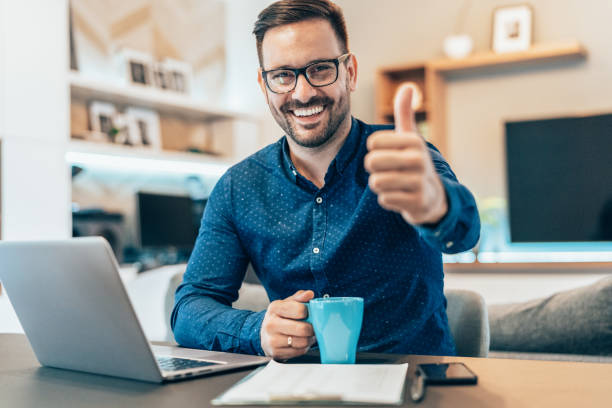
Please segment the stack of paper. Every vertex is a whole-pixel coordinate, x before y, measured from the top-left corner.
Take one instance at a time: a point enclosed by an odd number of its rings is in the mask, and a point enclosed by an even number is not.
[[[272,404],[276,403],[325,402],[377,404],[402,404],[404,385],[408,364],[387,365],[353,364],[355,365],[283,364],[271,361],[268,365],[256,371],[211,402],[215,405]]]

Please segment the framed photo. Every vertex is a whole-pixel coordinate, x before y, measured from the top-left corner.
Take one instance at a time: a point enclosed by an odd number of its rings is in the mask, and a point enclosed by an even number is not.
[[[178,92],[185,93],[189,93],[192,79],[192,69],[189,63],[171,59],[167,59],[162,62],[168,82],[169,88]]]
[[[157,150],[161,150],[161,144],[160,121],[158,113],[156,111],[148,109],[133,107],[128,107],[125,111],[128,132],[130,144],[134,146],[139,146],[151,148]]]
[[[171,88],[171,79],[163,64],[159,63],[155,63],[153,67],[153,77],[155,86],[162,89],[166,89]]]
[[[141,85],[154,85],[154,79],[152,71],[153,69],[153,58],[149,54],[130,49],[122,49],[118,55],[119,63],[124,71],[129,83]]]
[[[89,118],[91,130],[95,133],[106,135],[106,140],[111,141],[113,140],[114,118],[117,112],[115,107],[112,103],[97,101],[92,101],[89,106]],[[104,136],[100,139],[104,140]]]
[[[529,49],[532,43],[533,31],[533,11],[530,5],[523,4],[501,7],[494,10],[493,15],[492,44],[493,51],[497,53],[515,52],[522,51]]]

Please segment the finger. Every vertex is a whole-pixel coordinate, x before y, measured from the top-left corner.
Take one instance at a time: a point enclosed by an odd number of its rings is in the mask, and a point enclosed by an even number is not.
[[[371,190],[377,193],[396,191],[414,192],[419,191],[422,187],[422,176],[418,174],[413,174],[404,172],[392,171],[386,171],[384,172],[377,172],[370,175],[368,182]]]
[[[416,132],[416,123],[414,113],[412,106],[413,84],[403,83],[398,89],[395,95],[394,102],[394,118],[396,131],[403,132]]]
[[[422,153],[420,151],[412,149],[405,149],[403,150],[377,150],[369,152],[364,159],[364,166],[367,171],[371,173],[382,171],[395,171],[404,170],[423,171],[425,166]]]
[[[289,336],[304,337],[313,336],[314,334],[313,328],[311,324],[306,322],[296,320],[281,318],[280,317],[273,319],[270,323],[270,329],[272,332],[279,333]]]
[[[270,344],[274,349],[285,348],[291,348],[300,349],[309,347],[312,345],[311,343],[310,337],[303,337],[291,336],[291,345],[289,345],[288,340],[289,336],[282,334],[271,336],[270,340]]]
[[[399,133],[395,131],[377,131],[368,137],[367,142],[367,146],[368,150],[383,149],[399,149],[416,146],[423,146],[423,139],[416,133]]]
[[[300,356],[306,353],[310,348],[281,348],[275,350],[273,355],[273,359],[277,361],[285,360]]]
[[[281,301],[277,301],[270,304],[269,311],[280,317],[287,319],[293,319],[297,320],[306,319],[308,315],[307,309],[304,303],[293,300],[283,300]]]
[[[386,192],[378,195],[378,202],[383,208],[394,211],[408,211],[412,208],[420,208],[422,199],[422,194],[418,193],[404,192],[392,191],[394,192]]]
[[[284,300],[294,300],[300,302],[307,302],[313,298],[314,298],[314,292],[311,290],[300,290],[296,292],[296,293],[289,297]]]

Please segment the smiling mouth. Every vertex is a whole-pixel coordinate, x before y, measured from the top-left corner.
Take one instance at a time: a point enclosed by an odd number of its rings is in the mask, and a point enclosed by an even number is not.
[[[288,111],[292,114],[292,116],[296,118],[298,122],[306,124],[312,124],[318,121],[327,107],[324,103],[320,105],[316,105],[308,108],[301,108]]]
[[[326,108],[322,105],[318,105],[310,108],[304,109],[297,109],[292,111],[293,114],[298,117],[307,117],[316,115],[320,113]]]

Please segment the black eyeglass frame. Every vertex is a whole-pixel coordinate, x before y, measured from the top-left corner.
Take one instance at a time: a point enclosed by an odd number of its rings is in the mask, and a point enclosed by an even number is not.
[[[272,93],[279,94],[285,94],[293,91],[297,85],[299,75],[303,75],[309,84],[314,87],[323,87],[331,85],[337,81],[339,74],[339,67],[340,63],[345,62],[351,54],[350,52],[342,55],[336,58],[332,59],[321,60],[315,61],[301,68],[281,68],[269,70],[262,70],[262,76],[267,87]],[[316,85],[311,82],[306,73],[307,69],[314,65],[328,62],[334,62],[336,69],[336,75],[333,81],[323,85]],[[273,90],[268,82],[268,74],[276,71],[292,71],[295,76],[293,87],[285,92],[277,92]]]

